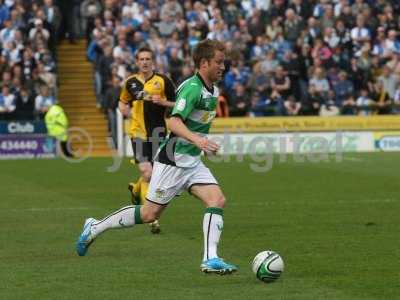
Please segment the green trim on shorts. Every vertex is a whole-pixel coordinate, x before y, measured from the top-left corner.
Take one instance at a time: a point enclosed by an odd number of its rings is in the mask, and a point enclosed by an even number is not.
[[[217,214],[223,216],[223,210],[222,208],[212,207],[208,207],[207,209],[206,207],[205,213]]]
[[[142,224],[143,222],[142,220],[140,211],[141,205],[136,205],[135,208],[134,214],[135,224]]]

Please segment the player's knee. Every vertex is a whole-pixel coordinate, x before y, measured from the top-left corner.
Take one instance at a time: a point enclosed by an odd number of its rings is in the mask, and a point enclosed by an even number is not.
[[[141,218],[144,223],[150,223],[156,220],[159,216],[158,212],[157,212],[153,210],[146,209],[144,206],[143,209],[141,211]]]
[[[212,206],[220,208],[224,208],[226,200],[223,194],[219,194],[214,196],[212,201],[213,205]]]

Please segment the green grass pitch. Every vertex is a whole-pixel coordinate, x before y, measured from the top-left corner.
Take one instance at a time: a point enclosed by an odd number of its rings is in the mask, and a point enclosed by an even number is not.
[[[400,195],[400,154],[377,153],[373,154],[346,154],[342,163],[333,161],[317,163],[296,163],[291,156],[287,162],[279,162],[277,156],[272,170],[266,173],[255,173],[250,170],[248,160],[242,163],[208,164],[220,182],[228,200],[224,218],[225,225],[219,249],[220,256],[239,266],[239,272],[231,276],[208,275],[200,273],[199,269],[202,253],[202,228],[203,209],[200,202],[186,194],[174,200],[161,219],[163,233],[156,236],[150,234],[148,226],[137,226],[130,229],[107,232],[94,243],[86,257],[78,257],[75,252],[75,243],[85,218],[91,216],[99,218],[129,203],[127,181],[136,177],[137,171],[125,160],[118,172],[110,173],[106,170],[112,163],[111,159],[90,159],[76,165],[59,160],[0,161],[0,299],[258,299],[399,299],[400,275]],[[258,252],[268,249],[276,250],[284,258],[285,270],[281,279],[272,284],[265,284],[257,280],[251,271],[251,261]]]

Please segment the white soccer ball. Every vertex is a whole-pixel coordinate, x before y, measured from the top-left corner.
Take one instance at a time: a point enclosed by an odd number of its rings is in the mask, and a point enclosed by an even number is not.
[[[268,251],[263,251],[257,254],[252,263],[252,269],[257,278],[262,281],[267,283],[272,282],[278,279],[281,275],[284,269],[284,262],[279,254],[270,250],[266,250]]]

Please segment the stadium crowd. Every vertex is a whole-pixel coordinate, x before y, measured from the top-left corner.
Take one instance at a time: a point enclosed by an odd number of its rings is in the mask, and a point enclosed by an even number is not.
[[[85,19],[88,42],[88,56],[95,66],[96,89],[98,105],[115,107],[109,89],[114,89],[129,74],[134,71],[134,52],[143,45],[148,45],[155,51],[157,71],[167,73],[177,85],[194,71],[190,56],[191,49],[202,39],[207,38],[225,41],[229,53],[226,73],[220,87],[222,91],[218,112],[218,116],[318,115],[362,115],[398,113],[400,100],[400,54],[399,25],[400,1],[391,0],[269,0],[237,1],[233,0],[189,1],[168,0],[164,1],[142,1],[84,0],[81,7],[81,14]]]
[[[256,0],[238,1],[232,0],[188,1],[166,0],[162,1],[148,0],[75,0],[66,2],[73,4],[73,15],[80,18],[82,35],[88,40],[87,57],[93,62],[97,105],[107,110],[116,108],[116,100],[122,81],[135,70],[134,52],[144,44],[154,49],[157,71],[168,74],[177,86],[195,71],[190,58],[191,49],[203,38],[223,40],[228,50],[227,71],[220,85],[221,92],[217,116],[321,115],[355,115],[388,114],[400,112],[400,41],[398,36],[400,27],[400,2],[395,0]],[[26,111],[40,117],[49,103],[56,101],[57,89],[55,55],[54,51],[62,23],[59,9],[52,0],[34,1],[6,0],[0,2],[0,42],[1,46],[0,69],[1,76],[0,115],[24,115]],[[73,42],[74,36],[70,33],[69,38]],[[66,1],[57,1],[59,6]]]
[[[50,106],[57,102],[57,72],[55,60],[55,52],[58,32],[61,24],[61,16],[60,9],[54,5],[52,0],[36,1],[6,0],[0,2],[0,80],[1,84],[0,103],[0,119],[25,119],[42,118]]]

